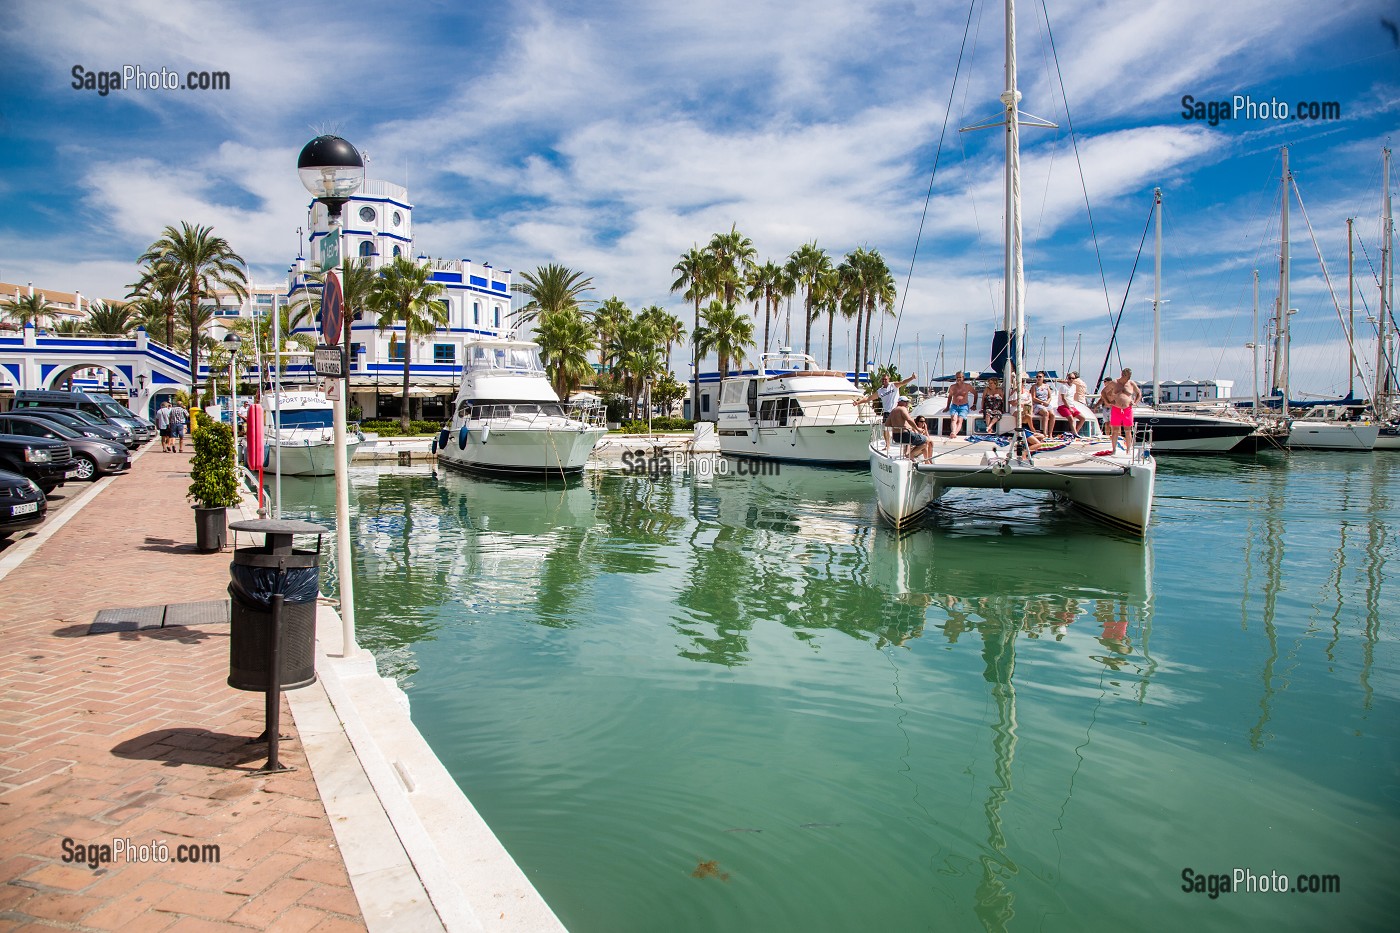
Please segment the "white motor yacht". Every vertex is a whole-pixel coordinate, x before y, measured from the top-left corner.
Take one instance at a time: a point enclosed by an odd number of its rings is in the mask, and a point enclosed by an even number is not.
[[[506,339],[485,339],[464,345],[464,371],[450,426],[438,436],[435,445],[440,465],[470,472],[511,475],[559,475],[579,473],[606,428],[584,410],[564,407],[551,385],[540,362],[538,346],[532,342]]]
[[[799,462],[808,464],[859,467],[866,462],[871,426],[880,421],[869,404],[861,401],[864,395],[842,373],[820,369],[810,356],[786,350],[761,354],[757,371],[723,380],[716,428],[721,452],[731,456]]]
[[[1382,427],[1379,423],[1363,419],[1347,420],[1347,416],[1355,417],[1355,410],[1342,406],[1320,405],[1310,409],[1303,415],[1294,418],[1289,425],[1288,446],[1295,449],[1340,450],[1374,450]]]
[[[321,392],[311,390],[300,391],[292,390],[264,397],[264,469],[285,476],[330,476],[335,472],[334,445],[333,404]],[[364,438],[358,432],[350,431],[346,436],[347,460],[351,459]],[[280,429],[276,426],[280,418]]]

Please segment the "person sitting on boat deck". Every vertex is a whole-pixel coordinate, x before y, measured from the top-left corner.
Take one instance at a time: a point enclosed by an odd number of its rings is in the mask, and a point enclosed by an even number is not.
[[[972,374],[959,371],[953,384],[949,389],[949,411],[951,415],[951,423],[950,438],[957,438],[962,430],[964,423],[971,421],[971,408],[976,402],[976,388],[964,378]]]
[[[900,399],[891,413],[888,426],[897,436],[901,443],[909,445],[907,456],[916,461],[922,458],[926,463],[931,461],[933,450],[932,442],[928,435],[919,431],[918,425],[910,412],[908,399]]]
[[[887,372],[881,375],[881,385],[872,393],[858,400],[858,404],[872,402],[878,398],[881,404],[884,420],[884,436],[886,448],[890,447],[892,430],[891,418],[900,399],[900,390],[914,381],[916,373],[897,383],[892,383]]]
[[[1087,403],[1088,389],[1077,371],[1069,371],[1062,381],[1064,388],[1061,392],[1067,400],[1081,404]]]
[[[1038,425],[1040,433],[1047,435],[1053,433],[1055,414],[1055,407],[1057,403],[1054,390],[1046,380],[1046,376],[1043,371],[1037,373],[1034,384],[1031,388],[1032,406],[1032,416],[1039,419]]]
[[[1001,419],[1005,412],[1005,397],[1002,391],[1000,379],[990,378],[987,383],[982,395],[982,411],[985,430],[989,433],[996,433]]]
[[[1085,417],[1071,404],[1072,396],[1063,390],[1059,395],[1060,400],[1055,410],[1057,415],[1069,422],[1071,433],[1078,435],[1085,422]]]

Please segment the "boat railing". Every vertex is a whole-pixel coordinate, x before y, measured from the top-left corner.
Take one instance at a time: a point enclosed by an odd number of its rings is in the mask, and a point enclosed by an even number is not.
[[[881,424],[883,420],[869,403],[856,403],[849,401],[832,401],[821,403],[801,403],[801,414],[792,414],[788,411],[774,411],[770,417],[764,418],[761,410],[756,420],[759,430],[801,427],[826,427],[855,424]],[[856,415],[851,418],[853,407]]]
[[[507,421],[516,424],[533,425],[540,421],[548,419],[559,420],[590,426],[600,427],[605,425],[605,410],[601,407],[578,408],[555,403],[532,403],[476,405],[471,408],[470,421],[493,422]],[[549,406],[549,410],[541,410],[541,405]],[[532,407],[533,411],[523,410]]]

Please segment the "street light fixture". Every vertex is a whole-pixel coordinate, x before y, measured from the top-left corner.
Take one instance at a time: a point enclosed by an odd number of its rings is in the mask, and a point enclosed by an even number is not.
[[[348,141],[334,135],[321,135],[307,143],[298,157],[298,172],[303,184],[315,199],[326,206],[328,213],[327,241],[337,243],[342,207],[364,182],[364,163],[360,153]],[[349,385],[349,367],[343,363],[342,383],[333,394],[334,452],[336,496],[336,544],[342,632],[342,657],[351,657],[356,651],[353,591],[351,565],[346,434],[346,408]],[[322,271],[329,277],[339,262],[338,257],[328,255]],[[338,334],[335,343],[341,343]]]

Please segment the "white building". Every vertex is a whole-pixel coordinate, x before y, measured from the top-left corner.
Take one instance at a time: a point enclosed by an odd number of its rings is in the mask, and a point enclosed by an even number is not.
[[[423,399],[425,417],[438,417],[451,402],[461,377],[462,343],[476,336],[498,336],[508,331],[511,306],[511,270],[495,270],[490,263],[475,263],[469,259],[430,259],[419,252],[414,261],[430,265],[433,280],[443,285],[448,310],[447,325],[428,337],[417,338],[407,347],[401,324],[381,331],[373,314],[358,310],[351,325],[352,357],[350,364],[352,403],[360,405],[366,418],[398,413],[404,353],[410,353],[412,394]],[[357,194],[343,206],[339,250],[343,257],[367,259],[376,270],[397,256],[413,257],[412,210],[405,187],[388,182],[367,179]],[[325,205],[312,201],[308,215],[312,261],[299,256],[291,268],[281,302],[296,301],[298,294],[321,288],[309,275],[319,269],[330,229]],[[315,326],[302,326],[297,331],[314,335]]]
[[[1162,398],[1160,403],[1213,401],[1227,399],[1232,395],[1233,380],[1163,380],[1161,384]]]

